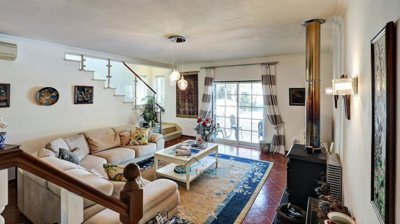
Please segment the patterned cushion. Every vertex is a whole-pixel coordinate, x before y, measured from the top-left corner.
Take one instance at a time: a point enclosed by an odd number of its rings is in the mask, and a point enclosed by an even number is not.
[[[126,180],[123,175],[124,167],[122,166],[110,164],[103,164],[103,167],[108,176],[109,180],[116,181],[125,181],[126,183]]]
[[[131,132],[130,143],[130,145],[147,145],[149,140],[149,134],[152,129],[150,128],[145,128],[147,129],[141,128],[136,128],[135,130]]]

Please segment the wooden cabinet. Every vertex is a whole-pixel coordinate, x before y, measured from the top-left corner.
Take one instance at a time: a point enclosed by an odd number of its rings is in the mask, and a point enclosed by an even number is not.
[[[317,181],[321,179],[321,175],[325,175],[326,171],[326,161],[327,157],[324,148],[320,153],[308,154],[305,150],[305,146],[300,144],[293,144],[287,156],[288,157],[287,174],[287,185],[288,201],[291,203],[299,206],[305,210],[307,209],[307,205],[308,197],[317,197],[314,188],[318,186]]]

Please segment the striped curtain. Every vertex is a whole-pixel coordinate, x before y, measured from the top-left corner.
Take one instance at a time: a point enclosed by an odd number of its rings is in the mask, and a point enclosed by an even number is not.
[[[211,111],[212,91],[215,74],[215,68],[213,67],[208,67],[210,68],[205,68],[206,75],[204,83],[204,91],[202,96],[202,100],[200,110],[200,116],[201,118],[212,117]]]
[[[271,152],[276,153],[280,153],[285,154],[285,142],[284,127],[284,123],[282,119],[278,105],[277,97],[276,78],[276,65],[262,64],[262,83],[263,97],[264,103],[266,110],[266,116],[271,125],[274,127],[274,133],[273,138],[271,144]]]

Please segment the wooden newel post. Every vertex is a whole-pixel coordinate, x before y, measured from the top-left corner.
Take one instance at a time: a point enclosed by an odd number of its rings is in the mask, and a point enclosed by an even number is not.
[[[143,216],[143,190],[136,181],[139,176],[140,178],[140,169],[136,164],[132,163],[125,167],[124,172],[124,176],[127,181],[124,187],[120,193],[120,200],[127,205],[128,209],[128,217],[120,215],[120,221],[124,224],[138,224]]]

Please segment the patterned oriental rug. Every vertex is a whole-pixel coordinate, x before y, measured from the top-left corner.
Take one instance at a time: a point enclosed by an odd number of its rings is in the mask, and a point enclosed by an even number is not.
[[[273,165],[272,162],[261,161],[221,154],[219,154],[219,164],[217,169],[213,166],[206,170],[198,178],[191,182],[191,186],[190,191],[186,191],[185,184],[178,182],[180,194],[180,210],[177,216],[185,221],[181,223],[191,223],[198,224],[202,223],[209,224],[222,224],[241,223],[249,210],[267,178]],[[143,169],[142,175],[145,179],[153,181],[155,171],[152,159],[138,163]],[[167,164],[161,162],[160,166]]]

